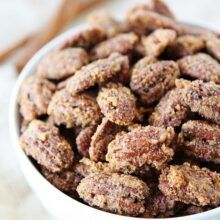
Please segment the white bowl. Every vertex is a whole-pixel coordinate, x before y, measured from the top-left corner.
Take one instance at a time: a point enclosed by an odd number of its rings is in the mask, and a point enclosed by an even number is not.
[[[37,195],[49,213],[58,219],[63,220],[70,220],[76,219],[91,220],[140,220],[140,218],[129,217],[113,214],[106,212],[90,207],[71,198],[66,195],[57,189],[45,179],[32,163],[22,150],[19,144],[19,114],[17,101],[20,88],[23,81],[26,77],[35,73],[36,67],[40,60],[50,51],[57,45],[70,36],[74,33],[86,27],[86,25],[81,25],[75,27],[56,38],[46,45],[34,55],[32,59],[28,63],[23,70],[18,78],[11,98],[9,119],[10,125],[10,130],[11,136],[13,143],[21,168],[26,179],[28,183],[33,190]],[[196,220],[200,219],[203,220],[211,219],[215,220],[219,219],[220,215],[220,208],[216,208],[209,211],[202,213],[184,217],[166,218],[167,219],[190,220]]]

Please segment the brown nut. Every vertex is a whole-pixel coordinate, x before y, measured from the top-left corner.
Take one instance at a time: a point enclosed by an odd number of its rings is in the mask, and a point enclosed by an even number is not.
[[[172,198],[176,201],[180,201],[189,204],[193,204],[198,206],[213,205],[218,205],[220,202],[220,174],[211,171],[206,168],[200,168],[197,166],[191,166],[187,162],[182,165],[171,166],[163,170],[159,180],[160,181],[159,185],[159,189],[161,190],[163,194]]]
[[[170,19],[175,19],[175,16],[174,15],[166,3],[162,0],[151,0],[150,3],[149,7],[151,10],[156,12],[167,17],[172,18]]]
[[[173,154],[173,150],[168,147],[173,139],[174,135],[174,130],[170,127],[166,129],[158,127],[148,126],[134,129],[127,133],[123,133],[117,136],[108,146],[108,152],[106,156],[106,160],[108,161],[110,166],[114,169],[126,173],[133,173],[142,169],[148,168],[149,165],[159,169],[163,168],[172,158]]]
[[[129,89],[125,87],[120,84],[110,83],[109,82],[106,86],[101,89],[98,95],[97,100],[98,103],[102,113],[104,114],[107,119],[119,125],[126,125],[131,124],[135,116],[136,106],[136,100],[134,96]]]
[[[129,63],[128,58],[117,53],[114,53],[107,58],[98,60],[91,63],[86,66],[85,66],[80,70],[75,73],[75,75],[70,78],[67,83],[66,87],[68,91],[72,94],[75,94],[83,91],[95,85],[96,84],[102,83],[106,81],[120,73],[122,76],[127,75]]]
[[[179,69],[177,64],[173,61],[158,61],[158,62],[147,65],[143,68],[137,69],[136,67],[132,72],[131,80],[130,85],[132,91],[133,91],[140,96],[140,98],[141,102],[147,105],[150,105],[154,103],[160,99],[165,93],[173,87],[175,86],[175,80],[179,75]]]
[[[70,196],[74,198],[77,198],[78,196],[76,190],[76,189],[82,178],[82,177],[70,170],[64,171],[63,171],[60,173],[55,173],[51,172],[47,169],[44,167],[42,167],[41,171],[44,176],[50,183],[63,192]]]
[[[195,120],[191,120],[186,122],[186,123],[182,125],[181,133],[179,134],[178,141],[178,146],[186,153],[195,157],[206,161],[210,161],[219,164],[220,162],[220,126],[204,121]]]
[[[218,85],[212,82],[209,82],[205,83],[201,81],[197,80],[192,82],[187,86],[186,95],[184,98],[185,103],[189,106],[192,112],[196,112],[203,117],[214,122],[218,124],[220,124],[220,98],[219,100],[220,94],[220,85]]]
[[[219,61],[220,61],[220,40],[216,35],[212,34],[210,36],[210,34],[205,37],[206,44],[206,48],[209,53],[215,58]]]
[[[114,123],[113,123],[106,118],[103,118],[102,123],[98,126],[96,131],[92,137],[91,140],[91,142],[89,150],[89,155],[92,160],[97,161],[101,161],[105,160],[105,156],[107,152],[107,147],[110,142],[115,138],[116,134],[122,130],[122,127]]]
[[[73,95],[73,96],[64,89],[63,90],[57,91],[54,95],[49,105],[48,110],[48,114],[51,115],[55,123],[55,124],[59,125],[63,124],[64,125],[68,128],[79,126],[85,127],[90,125],[94,125],[98,123],[101,119],[101,114],[100,110],[96,101],[93,97],[86,95]]]
[[[87,64],[89,61],[88,55],[84,49],[80,48],[68,48],[66,49],[60,50],[56,50],[48,54],[47,56],[42,59],[37,68],[37,74],[45,78],[59,80],[68,77],[72,75],[79,69],[83,66]]]
[[[145,208],[145,212],[142,217],[148,218],[159,217],[169,217],[174,216],[175,212],[175,208],[176,202],[172,199],[164,195],[157,189],[156,192],[154,192],[146,202]]]
[[[220,83],[220,64],[210,56],[207,54],[202,53],[198,53],[198,54],[187,56],[179,60],[178,62],[180,69],[182,75],[206,81],[212,81],[216,83]]]
[[[100,11],[95,11],[95,12],[90,14],[88,18],[88,21],[91,26],[97,27],[103,30],[108,38],[114,37],[115,35],[119,34],[125,30],[122,23],[121,23],[112,17],[111,16],[108,12],[103,10],[98,10]]]
[[[47,114],[47,108],[52,96],[56,89],[56,86],[51,82],[46,79],[39,77],[33,76],[29,76],[23,83],[20,91],[18,100],[20,107],[20,112],[23,117],[26,121],[30,121],[42,115]]]
[[[165,28],[172,29],[176,31],[178,35],[184,34],[185,33],[185,29],[183,25],[179,23],[172,19],[160,14],[150,10],[145,7],[135,7],[135,9],[132,9],[127,15],[127,20],[128,24],[132,27],[135,27],[143,30],[142,33],[147,32],[144,30],[149,30],[151,31],[160,28]]]
[[[108,165],[108,163],[96,162],[93,161],[89,159],[84,157],[75,165],[75,169],[74,167],[76,173],[83,177],[85,177],[95,173],[103,173],[101,172],[107,173],[111,173],[113,172]]]
[[[52,172],[60,172],[68,168],[72,165],[73,161],[74,154],[70,145],[59,133],[58,128],[47,123],[37,120],[33,120],[25,131],[20,138],[20,146],[24,149],[25,153],[33,158],[41,165],[45,167]]]
[[[91,47],[104,40],[106,36],[103,30],[97,27],[89,27],[75,33],[70,37],[59,45],[58,48],[58,49],[62,49],[70,47],[80,47],[87,50],[91,49]]]
[[[173,44],[169,45],[166,50],[166,56],[167,54],[169,58],[173,59],[177,59],[185,56],[192,55],[200,51],[205,48],[205,43],[202,37],[198,36],[189,35],[185,35],[177,38],[176,41],[173,42]]]
[[[112,53],[117,52],[121,54],[127,55],[133,50],[134,46],[137,42],[138,41],[138,37],[133,33],[125,33],[123,34],[119,34],[116,36],[107,40],[102,42],[94,47],[91,51],[91,59],[94,60],[105,58],[112,54]]]
[[[106,211],[109,211],[114,213],[128,215],[132,216],[136,216],[144,212],[145,208],[144,207],[144,201],[148,193],[148,188],[146,184],[142,181],[135,177],[129,175],[117,174],[116,173],[112,174],[97,173],[89,176],[83,179],[77,188],[77,193],[78,191],[80,197],[87,203],[92,206],[94,206]]]
[[[148,36],[143,36],[141,39],[142,44],[144,48],[144,51],[145,55],[156,57],[157,57],[163,53],[163,52],[166,48],[167,47],[173,43],[176,37],[176,33],[174,30],[168,29],[158,29],[156,30]]]
[[[96,130],[97,125],[92,125],[90,126],[89,126],[81,130],[79,134],[77,135],[76,140],[77,149],[80,154],[81,155],[87,157],[89,157],[89,148],[91,143],[91,139],[94,134]]]
[[[155,108],[154,112],[152,114],[149,119],[149,123],[154,126],[158,126],[167,127],[169,126],[174,127],[179,127],[184,120],[185,120],[187,116],[189,111],[187,107],[185,106],[184,102],[184,98],[185,90],[176,88],[170,91],[163,97]]]

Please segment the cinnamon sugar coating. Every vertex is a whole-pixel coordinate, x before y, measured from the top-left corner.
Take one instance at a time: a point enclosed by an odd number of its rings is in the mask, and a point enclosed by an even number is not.
[[[77,193],[78,191],[80,197],[87,203],[92,206],[97,207],[103,210],[109,211],[114,213],[132,216],[136,216],[144,212],[145,208],[144,207],[144,200],[148,194],[148,188],[146,184],[142,181],[135,177],[129,175],[117,174],[96,173],[89,176],[83,179],[77,188]]]
[[[72,165],[73,161],[74,154],[70,145],[60,134],[58,128],[47,123],[43,122],[39,120],[33,120],[25,131],[20,138],[20,146],[24,149],[25,153],[33,158],[41,165],[42,165],[52,172],[59,172],[68,168]]]
[[[164,195],[172,197],[176,201],[180,201],[188,204],[192,204],[200,206],[211,205],[218,205],[220,202],[220,174],[211,171],[206,168],[200,168],[197,166],[191,166],[187,162],[182,165],[171,166],[163,170],[160,179],[159,189],[161,190]]]
[[[72,94],[75,94],[83,91],[95,85],[96,84],[102,83],[117,75],[118,74],[126,75],[128,71],[128,59],[127,57],[117,53],[112,53],[109,57],[104,59],[100,59],[89,64],[85,66],[80,70],[75,73],[75,75],[70,78],[67,83],[66,87],[68,91]]]
[[[89,62],[89,58],[88,55],[84,49],[78,48],[65,48],[67,49],[60,50],[56,50],[50,53],[45,57],[42,60],[39,64],[37,70],[37,74],[45,78],[58,80],[61,79],[68,77],[74,74],[76,71]]]
[[[101,111],[105,116],[107,118],[111,121],[119,125],[126,125],[131,124],[135,116],[136,106],[136,100],[134,96],[129,89],[121,85],[121,84],[110,83],[105,86],[105,87],[101,88],[97,98],[97,101],[101,110]]]
[[[187,86],[186,95],[184,98],[185,103],[189,106],[192,112],[196,112],[197,113],[203,117],[214,122],[218,124],[220,124],[220,98],[219,100],[220,94],[220,85],[218,85],[212,82],[205,83],[201,81],[197,80],[192,82]]]
[[[158,169],[163,168],[172,158],[173,154],[173,150],[168,147],[172,141],[174,136],[173,128],[170,127],[166,129],[158,127],[147,126],[145,127],[139,127],[134,129],[127,133],[123,132],[116,137],[108,146],[108,152],[106,156],[106,160],[108,161],[110,166],[119,171],[126,173],[133,173],[142,169],[145,169],[145,167],[152,166]]]
[[[105,58],[112,54],[112,53],[117,52],[121,54],[127,55],[131,53],[134,47],[138,40],[138,37],[133,33],[122,33],[124,34],[119,34],[116,36],[107,40],[102,42],[94,47],[91,51],[91,59],[94,60]]]
[[[107,152],[107,147],[110,142],[115,138],[116,134],[120,132],[122,129],[122,127],[110,121],[106,118],[103,118],[101,123],[97,128],[93,136],[92,135],[89,151],[89,155],[92,160],[97,161],[101,161],[105,160],[105,156]]]
[[[176,37],[176,33],[174,30],[168,29],[158,29],[156,30],[148,36],[143,36],[141,40],[144,50],[145,55],[156,57],[157,57],[163,53],[163,52],[166,48],[167,47],[173,43]]]
[[[35,76],[29,76],[23,83],[21,87],[18,99],[19,104],[20,108],[20,112],[23,117],[26,121],[30,121],[37,118],[39,116],[43,115],[47,113],[47,108],[52,96],[56,89],[56,86],[51,82],[41,77]]]
[[[202,160],[209,161],[219,164],[220,162],[220,126],[219,126],[215,124],[204,121],[195,120],[191,120],[189,121],[188,121],[182,125],[181,133],[179,135],[178,142],[178,146],[185,152],[189,155],[193,156]]]
[[[140,96],[140,98],[141,102],[147,105],[150,105],[154,103],[160,99],[169,89],[173,88],[175,84],[175,80],[179,75],[179,69],[177,64],[173,61],[158,61],[158,62],[147,65],[145,67],[141,68],[137,68],[132,71],[131,81],[130,84],[131,90]]]
[[[55,123],[55,124],[59,125],[63,124],[64,125],[68,128],[79,126],[85,127],[90,125],[94,125],[98,123],[99,122],[101,118],[101,114],[100,110],[96,101],[93,97],[86,95],[72,95],[64,89],[63,90],[57,91],[54,95],[49,105],[48,110],[48,114],[52,116]]]
[[[182,76],[188,76],[193,78],[202,80],[207,81],[212,81],[216,83],[220,83],[220,64],[210,56],[207,54],[202,53],[198,53],[198,54],[187,56],[179,60],[178,62]]]

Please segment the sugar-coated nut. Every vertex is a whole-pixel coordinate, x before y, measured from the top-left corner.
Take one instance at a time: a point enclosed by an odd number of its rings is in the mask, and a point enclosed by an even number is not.
[[[107,147],[110,142],[115,138],[116,134],[122,130],[124,128],[110,121],[106,118],[104,117],[102,120],[101,124],[97,127],[97,129],[91,139],[91,143],[89,149],[89,155],[92,160],[97,161],[103,161],[105,160],[105,156],[107,152]]]
[[[186,118],[188,113],[189,113],[189,109],[185,106],[184,101],[185,90],[183,89],[174,88],[173,90],[168,91],[166,95],[163,97],[155,108],[153,113],[152,114],[149,119],[149,123],[154,126],[158,126],[167,127],[169,126],[174,127],[179,127],[181,124]]]
[[[106,36],[103,30],[97,27],[89,27],[84,29],[79,31],[80,32],[75,33],[66,40],[59,45],[58,48],[58,49],[62,49],[72,47],[80,47],[87,50],[91,49],[91,47],[104,40]]]
[[[76,139],[76,143],[77,149],[80,155],[87,157],[89,156],[89,148],[91,143],[91,139],[94,134],[96,130],[97,125],[92,125],[90,126],[89,126],[81,130],[79,134],[77,135]]]
[[[126,173],[133,173],[142,169],[145,169],[145,167],[152,166],[158,169],[163,168],[172,158],[173,154],[173,150],[168,147],[172,141],[174,136],[174,130],[170,127],[166,129],[164,128],[149,126],[144,127],[139,127],[134,129],[127,133],[124,132],[117,136],[108,146],[108,152],[106,156],[106,160],[108,161],[110,166],[114,169]]]
[[[135,177],[128,175],[120,174],[112,173],[114,174],[99,173],[95,173],[84,178],[78,186],[77,191],[80,197],[87,203],[92,206],[97,207],[103,210],[112,212],[114,213],[135,216],[139,215],[144,212],[145,208],[144,207],[144,203],[145,199],[148,195],[148,186],[142,181]]]
[[[160,28],[165,28],[172,29],[176,31],[178,35],[184,34],[185,33],[185,29],[183,25],[179,23],[172,19],[160,14],[143,7],[139,7],[134,10],[131,10],[127,15],[127,20],[128,24],[132,27],[137,27],[135,28],[143,29],[143,33],[144,33],[146,29],[151,31]]]
[[[180,76],[179,75],[179,69],[177,64],[173,61],[157,61],[159,62],[152,63],[142,68],[134,68],[132,72],[131,80],[130,85],[132,91],[133,91],[140,96],[140,98],[141,102],[147,105],[150,105],[154,103],[163,97],[163,96],[167,91],[175,86],[175,79]]]
[[[52,98],[48,108],[48,114],[52,116],[55,123],[55,124],[59,125],[63,124],[64,125],[68,128],[79,126],[85,127],[90,125],[94,125],[98,123],[101,119],[101,114],[100,110],[96,101],[93,97],[86,95],[72,95],[64,89],[63,90],[57,91]]]
[[[180,201],[189,204],[193,204],[198,206],[215,205],[220,204],[220,174],[211,171],[206,168],[200,168],[197,166],[191,166],[187,163],[182,164],[184,165],[179,165],[171,166],[163,170],[159,180],[160,181],[159,185],[159,189],[161,190],[163,194],[172,198],[176,201]]]
[[[78,48],[65,48],[67,49],[60,50],[56,50],[50,53],[45,57],[42,60],[39,64],[37,70],[37,75],[41,76],[45,78],[59,80],[70,76],[74,74],[76,71],[89,62],[89,58],[88,55],[84,49]]]
[[[112,53],[117,52],[121,54],[127,55],[132,52],[133,49],[138,40],[138,37],[133,33],[122,33],[124,34],[119,34],[114,37],[102,42],[94,47],[91,52],[91,59],[94,60],[105,58],[112,54]]]
[[[195,79],[198,79],[206,81],[212,81],[216,83],[220,83],[220,65],[217,61],[207,54],[202,53],[198,53],[198,54],[187,56],[183,58],[178,61],[179,67],[180,67],[181,75],[191,77]]]
[[[47,123],[39,120],[33,120],[25,131],[20,138],[20,146],[24,149],[25,153],[35,159],[38,163],[46,168],[52,172],[60,172],[68,168],[72,165],[73,161],[74,154],[70,145],[60,134],[58,128]]]
[[[174,30],[168,29],[158,29],[156,30],[148,36],[143,36],[141,40],[144,50],[145,55],[156,57],[157,57],[163,53],[163,52],[166,48],[167,47],[173,43],[176,37],[176,33]]]
[[[198,120],[190,120],[188,121],[182,125],[181,132],[179,135],[178,140],[178,147],[180,147],[183,151],[189,155],[190,155],[205,161],[210,161],[219,164],[220,162],[220,126],[215,124],[204,121]]]
[[[75,94],[83,91],[95,85],[96,84],[102,83],[110,79],[118,74],[126,75],[128,70],[128,66],[124,63],[128,64],[128,59],[127,57],[117,53],[112,53],[109,57],[104,59],[100,59],[89,64],[85,66],[80,70],[75,73],[75,75],[70,78],[67,83],[66,87],[68,91],[72,94]],[[124,71],[125,65],[126,69]]]
[[[187,91],[186,89],[186,94],[184,98],[185,103],[189,106],[192,112],[196,112],[197,113],[203,117],[214,122],[218,124],[220,124],[220,110],[219,112],[220,106],[220,98],[219,100],[220,94],[220,85],[218,85],[212,82],[209,82],[205,83],[201,81],[197,80],[188,84],[188,86],[186,85]]]
[[[111,173],[113,172],[108,165],[108,163],[96,162],[93,161],[85,157],[84,157],[76,164],[74,169],[77,174],[83,177],[85,177],[95,173],[103,173],[101,172],[107,173]]]
[[[209,53],[215,58],[219,61],[220,61],[220,40],[216,35],[212,34],[210,35],[209,33],[208,36],[207,34],[205,38],[206,44],[206,48]]]
[[[103,10],[98,10],[100,11],[96,11],[90,14],[88,18],[88,21],[91,26],[97,27],[103,30],[108,38],[113,37],[118,34],[119,34],[125,30],[125,29],[122,23],[113,18],[108,12]]]
[[[61,172],[62,173],[55,173],[51,172],[47,169],[44,167],[42,167],[41,171],[44,176],[50,183],[63,192],[70,196],[74,198],[77,198],[78,196],[76,190],[76,189],[82,178],[82,177],[70,170],[66,170]]]
[[[23,83],[21,87],[19,95],[18,100],[20,107],[20,112],[23,117],[26,121],[30,121],[38,117],[47,113],[47,108],[52,96],[56,89],[56,86],[51,82],[41,77],[35,76],[29,76]]]
[[[102,113],[104,114],[107,119],[119,125],[126,125],[131,124],[135,116],[136,106],[136,100],[134,96],[129,89],[125,87],[120,84],[110,83],[108,83],[105,87],[101,88],[101,89],[98,95],[97,100],[98,103]]]
[[[185,56],[192,55],[200,51],[205,48],[205,42],[203,38],[199,36],[188,35],[185,35],[178,37],[172,44],[167,47],[166,51],[166,55],[170,58],[177,59]]]

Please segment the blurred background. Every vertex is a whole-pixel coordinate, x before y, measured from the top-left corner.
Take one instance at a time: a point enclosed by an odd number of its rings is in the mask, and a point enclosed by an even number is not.
[[[21,172],[12,147],[9,133],[8,122],[8,116],[10,96],[19,73],[22,68],[35,51],[56,35],[65,30],[86,20],[86,15],[90,12],[99,8],[104,8],[114,15],[119,17],[123,17],[125,11],[133,5],[139,2],[147,2],[147,0],[65,0],[0,0],[0,96],[0,220],[52,220],[53,218],[47,214],[39,201],[27,185]],[[220,31],[220,0],[168,0],[166,1],[178,19],[184,21],[202,25]]]

